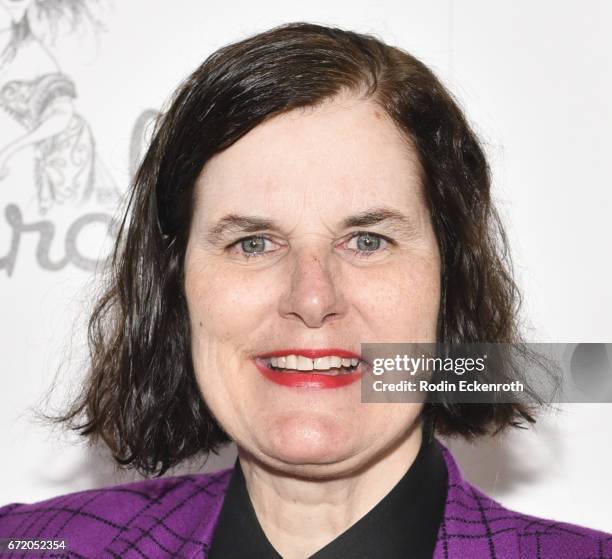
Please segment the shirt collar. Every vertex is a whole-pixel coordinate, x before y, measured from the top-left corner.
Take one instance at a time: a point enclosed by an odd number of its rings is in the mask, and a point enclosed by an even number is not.
[[[378,504],[344,532],[314,554],[308,559],[337,559],[349,557],[353,559],[369,559],[380,556],[389,559],[410,557],[416,559],[431,558],[435,547],[438,530],[441,523],[446,499],[448,474],[440,445],[436,439],[425,436],[413,464],[395,486]],[[243,472],[237,458],[214,534],[209,559],[242,559],[246,557],[261,559],[282,559],[267,538],[260,525],[248,493]]]

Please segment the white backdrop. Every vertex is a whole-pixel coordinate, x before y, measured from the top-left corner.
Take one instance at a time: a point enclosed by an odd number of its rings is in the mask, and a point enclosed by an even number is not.
[[[300,20],[337,25],[373,34],[418,56],[440,76],[460,101],[486,145],[493,169],[495,195],[507,224],[519,280],[524,293],[528,340],[559,342],[612,342],[612,259],[610,157],[612,146],[612,66],[612,4],[606,0],[518,2],[514,0],[415,1],[353,0],[284,3],[272,0],[211,2],[129,0],[98,11],[107,29],[96,35],[90,25],[72,34],[61,24],[55,45],[38,42],[46,37],[44,27],[32,25],[34,40],[22,57],[0,56],[0,445],[1,456],[0,503],[36,501],[59,494],[134,479],[134,474],[116,472],[104,449],[91,449],[34,421],[31,408],[40,402],[61,364],[55,403],[74,386],[85,356],[85,321],[96,287],[91,261],[107,252],[109,245],[105,228],[114,206],[129,182],[130,148],[139,137],[137,122],[146,110],[159,109],[179,82],[217,47],[280,23]],[[456,441],[451,443],[467,477],[509,507],[532,514],[574,522],[612,532],[610,465],[612,458],[612,405],[571,405],[544,416],[535,429],[472,445]],[[58,110],[67,145],[27,146],[2,165],[2,151],[25,134],[27,112],[16,93],[27,100],[35,87],[75,87],[74,103]],[[77,177],[92,191],[88,203],[78,208],[43,198],[50,183],[68,188],[68,175]],[[71,147],[81,148],[72,168],[58,167],[52,157]],[[11,24],[4,0],[0,0],[0,52],[6,43]],[[231,465],[234,455],[231,448],[223,456],[209,460],[206,470]],[[42,86],[40,79],[58,80]],[[94,160],[98,171],[89,175]]]

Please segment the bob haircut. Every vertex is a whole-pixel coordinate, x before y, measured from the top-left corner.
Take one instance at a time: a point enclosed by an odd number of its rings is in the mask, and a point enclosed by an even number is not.
[[[294,109],[316,106],[346,90],[376,102],[389,115],[418,154],[423,173],[422,181],[442,259],[441,296],[437,341],[453,343],[520,342],[517,317],[521,301],[514,279],[505,233],[490,197],[490,174],[483,150],[456,102],[432,72],[416,58],[369,35],[308,23],[289,23],[226,46],[213,53],[180,86],[156,124],[151,144],[136,174],[110,262],[108,284],[90,319],[88,331],[91,365],[83,392],[63,416],[55,418],[93,440],[103,438],[118,463],[149,475],[162,475],[171,467],[192,456],[214,452],[229,439],[206,406],[195,379],[191,353],[189,320],[184,289],[184,259],[190,226],[194,183],[207,161],[266,120]],[[425,424],[439,434],[472,437],[495,433],[509,426],[520,427],[534,422],[534,403],[462,404],[427,402],[423,410]]]

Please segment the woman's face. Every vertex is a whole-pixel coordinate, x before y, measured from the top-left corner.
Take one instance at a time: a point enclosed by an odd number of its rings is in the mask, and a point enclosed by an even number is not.
[[[298,387],[291,371],[266,374],[266,359],[259,357],[272,352],[299,354],[302,350],[323,349],[323,354],[337,355],[341,349],[359,355],[361,342],[434,342],[440,297],[440,256],[423,193],[416,153],[382,110],[372,102],[346,96],[336,98],[319,107],[282,114],[262,124],[207,162],[196,184],[193,219],[185,260],[185,287],[192,332],[192,352],[197,381],[209,408],[229,435],[243,449],[271,468],[307,475],[327,475],[355,469],[402,442],[420,413],[421,404],[369,404],[360,402],[360,381],[344,384],[318,374],[322,382]]]

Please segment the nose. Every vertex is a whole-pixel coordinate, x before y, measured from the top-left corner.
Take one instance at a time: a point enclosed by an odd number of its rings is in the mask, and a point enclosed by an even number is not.
[[[290,264],[291,268],[287,290],[281,298],[279,306],[280,315],[284,318],[302,321],[308,328],[317,328],[344,315],[346,311],[346,301],[341,288],[339,266],[333,260],[333,255],[323,248],[319,247],[300,250],[293,255]]]

